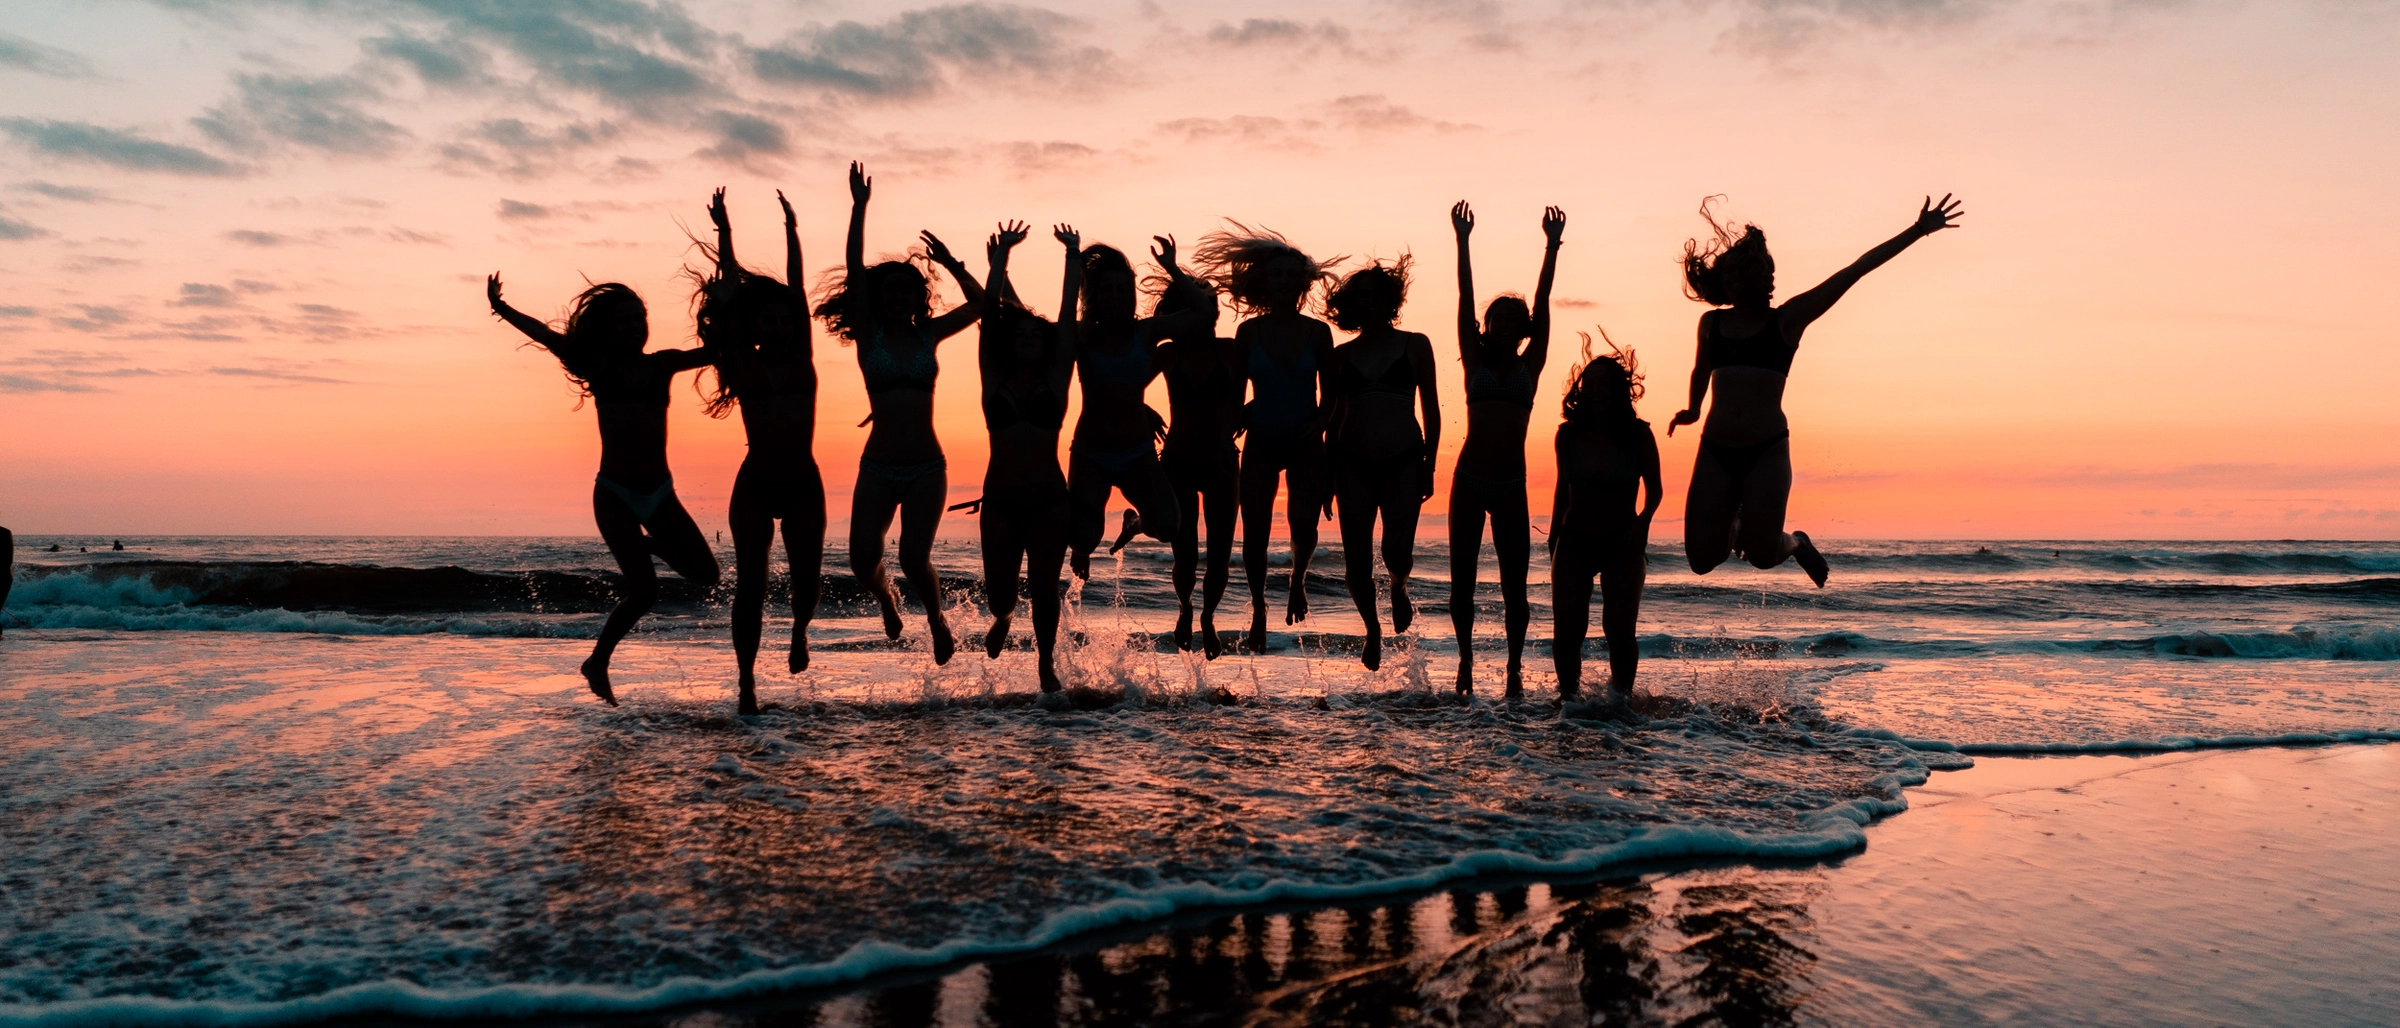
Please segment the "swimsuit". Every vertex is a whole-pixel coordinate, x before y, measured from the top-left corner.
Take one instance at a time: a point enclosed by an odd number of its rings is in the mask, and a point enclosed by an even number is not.
[[[1737,339],[1726,336],[1722,331],[1723,316],[1711,320],[1709,337],[1701,346],[1701,358],[1707,370],[1731,367],[1756,367],[1787,375],[1796,354],[1797,344],[1785,340],[1778,319],[1752,336]],[[1737,480],[1745,480],[1761,458],[1789,437],[1788,427],[1773,437],[1745,444],[1727,444],[1710,439],[1704,431],[1699,453],[1710,458]]]
[[[884,330],[879,326],[871,333],[866,345],[861,348],[859,363],[867,392],[872,393],[898,388],[912,389],[932,393],[939,370],[934,344],[920,328],[912,326],[911,331],[916,337],[919,345],[904,366],[887,345]]]
[[[929,474],[946,471],[946,458],[938,458],[926,462],[907,464],[891,464],[861,457],[859,466],[862,473],[874,474],[896,488],[904,488]]]
[[[1146,386],[1154,373],[1151,349],[1130,336],[1127,347],[1123,352],[1111,354],[1094,347],[1081,348],[1076,355],[1078,373],[1087,386],[1094,383]]]
[[[1535,382],[1529,368],[1520,363],[1506,380],[1500,378],[1488,365],[1478,366],[1468,379],[1466,394],[1469,405],[1490,400],[1496,400],[1525,408],[1530,411],[1534,405]]]
[[[673,375],[657,375],[647,355],[641,355],[627,365],[585,378],[586,384],[596,406],[649,406],[663,409],[669,405],[669,385]],[[674,497],[671,474],[647,492],[638,493],[603,474],[595,476],[596,486],[619,499],[642,526],[649,526],[666,502]],[[629,382],[626,372],[639,368],[640,379]]]
[[[1461,466],[1454,469],[1454,491],[1465,491],[1486,511],[1521,508],[1527,505],[1526,491],[1527,477],[1523,474],[1512,476],[1488,476],[1471,472]]]
[[[667,501],[674,498],[673,485],[671,475],[647,493],[637,493],[603,474],[595,477],[596,485],[619,499],[635,517],[638,523],[648,526]]]
[[[1264,345],[1252,345],[1247,368],[1255,397],[1247,406],[1249,429],[1254,440],[1261,433],[1279,437],[1291,433],[1315,416],[1317,409],[1316,387],[1317,363],[1313,346],[1302,346],[1296,366],[1286,369],[1276,364]]]
[[[1014,396],[1003,386],[985,389],[983,396],[983,408],[988,432],[997,433],[1020,424],[1057,430],[1063,426],[1065,406],[1059,398],[1047,390],[1030,397],[1020,399]]]

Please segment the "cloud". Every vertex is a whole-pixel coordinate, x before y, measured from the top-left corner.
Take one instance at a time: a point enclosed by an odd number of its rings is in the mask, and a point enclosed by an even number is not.
[[[94,333],[107,331],[123,326],[131,319],[122,309],[113,306],[78,304],[74,306],[82,312],[82,317],[52,317],[52,323],[56,326],[82,332]]]
[[[15,68],[57,78],[90,78],[98,76],[89,61],[77,54],[7,33],[0,33],[0,67]]]
[[[1938,27],[1956,24],[1986,14],[2010,0],[1728,0],[1727,5],[1735,11],[1735,23],[1721,35],[1721,42],[1730,49],[1748,56],[1779,59],[1790,57],[1846,32],[1862,28],[1881,29]]]
[[[746,164],[758,158],[788,154],[790,147],[788,135],[781,125],[758,116],[731,111],[718,111],[711,114],[709,121],[717,136],[716,144],[698,151],[700,155],[731,163]]]
[[[25,222],[12,219],[4,215],[0,215],[0,241],[15,241],[32,239],[50,235],[49,231]]]
[[[244,229],[230,231],[223,233],[223,238],[248,245],[264,247],[280,246],[297,241],[294,237],[274,232]]]
[[[1322,20],[1312,25],[1283,19],[1247,18],[1240,25],[1220,24],[1207,31],[1207,38],[1211,43],[1240,48],[1276,46],[1291,47],[1313,47],[1326,45],[1347,48],[1351,37],[1347,29],[1329,20]]]
[[[87,122],[8,117],[0,119],[0,129],[37,153],[54,157],[85,161],[131,170],[198,176],[228,176],[242,174],[243,168],[201,150],[151,139],[131,130],[112,129]]]
[[[48,380],[13,374],[0,374],[0,393],[13,393],[18,394],[44,392],[79,393],[99,392],[98,388],[82,383]]]
[[[420,80],[431,86],[452,88],[484,84],[492,81],[487,71],[489,57],[483,49],[461,39],[426,40],[403,33],[366,40],[362,46],[371,54],[399,62],[414,71]]]
[[[966,3],[908,11],[873,25],[850,20],[797,32],[778,44],[749,52],[752,74],[767,82],[820,89],[834,95],[877,100],[911,100],[932,96],[947,86],[952,75],[988,79],[1017,78],[1052,82],[1086,78],[1110,70],[1114,60],[1106,50],[1072,44],[1066,36],[1080,24],[1065,15],[1007,4]]]
[[[572,155],[618,139],[623,133],[623,127],[610,121],[578,121],[547,130],[513,117],[483,121],[437,149],[438,159],[456,169],[470,169],[518,178],[536,177],[560,169]]]
[[[1450,132],[1473,130],[1476,126],[1433,119],[1393,102],[1381,94],[1357,94],[1337,98],[1318,108],[1318,116],[1297,119],[1241,114],[1224,118],[1186,118],[1160,123],[1157,130],[1195,143],[1228,142],[1257,148],[1306,153],[1322,149],[1321,138],[1335,131],[1360,136],[1424,130]]]
[[[1050,141],[1044,142],[1019,141],[1000,144],[998,153],[1022,175],[1045,173],[1072,165],[1086,163],[1103,156],[1103,152],[1087,145],[1066,141]]]
[[[551,206],[505,198],[498,202],[496,213],[502,219],[531,220],[545,219],[550,217],[555,213]]]
[[[346,380],[279,369],[230,366],[218,366],[205,369],[207,373],[221,376],[263,379],[278,382],[301,384],[348,384]]]
[[[183,283],[180,288],[180,295],[168,305],[178,307],[208,307],[217,308],[234,306],[237,302],[233,290],[224,286],[204,283]]]
[[[0,305],[0,317],[13,318],[30,318],[38,315],[37,309],[29,306],[15,305]]]
[[[425,232],[399,227],[393,227],[384,232],[384,238],[395,243],[447,246],[451,244],[449,237],[444,233]]]
[[[359,104],[383,99],[381,92],[356,77],[344,75],[320,77],[244,74],[236,76],[235,96],[193,121],[203,132],[235,151],[259,156],[286,144],[336,155],[372,157],[393,153],[410,134],[398,125],[365,112]]]
[[[104,191],[90,187],[65,185],[35,180],[18,183],[14,188],[56,200],[80,203],[108,203],[119,202],[116,197]]]

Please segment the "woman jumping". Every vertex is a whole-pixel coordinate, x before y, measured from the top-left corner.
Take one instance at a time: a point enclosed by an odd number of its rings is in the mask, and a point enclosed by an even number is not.
[[[1586,336],[1586,363],[1572,377],[1555,443],[1558,474],[1550,532],[1554,628],[1553,652],[1562,701],[1579,696],[1582,656],[1595,574],[1600,580],[1603,608],[1602,623],[1611,665],[1610,700],[1621,703],[1630,698],[1639,658],[1636,625],[1645,576],[1648,530],[1662,494],[1659,453],[1651,427],[1636,414],[1634,404],[1643,394],[1642,379],[1633,351],[1612,349],[1609,355],[1590,357]],[[1638,515],[1632,510],[1637,487],[1645,495]]]
[[[1928,196],[1914,224],[1823,282],[1779,306],[1773,304],[1774,264],[1761,229],[1750,224],[1737,239],[1728,225],[1718,223],[1705,202],[1700,210],[1714,237],[1705,248],[1696,240],[1686,242],[1684,261],[1687,296],[1718,309],[1702,314],[1688,406],[1672,418],[1667,431],[1699,421],[1701,405],[1713,383],[1717,396],[1708,413],[1686,500],[1686,553],[1693,572],[1704,575],[1737,553],[1760,570],[1776,567],[1789,557],[1799,563],[1816,585],[1823,588],[1830,570],[1805,532],[1785,533],[1783,525],[1792,477],[1788,423],[1780,402],[1802,333],[1860,279],[1920,239],[1955,225],[1961,206],[1947,194],[1937,203]]]
[[[1541,224],[1547,243],[1531,309],[1521,297],[1505,293],[1491,301],[1477,327],[1469,239],[1475,221],[1469,205],[1462,200],[1451,210],[1458,255],[1458,335],[1468,409],[1467,433],[1455,466],[1448,510],[1451,569],[1450,609],[1459,651],[1456,690],[1463,695],[1472,692],[1472,650],[1475,595],[1484,522],[1488,515],[1500,573],[1507,647],[1506,693],[1513,697],[1522,691],[1521,657],[1530,614],[1527,592],[1530,550],[1530,514],[1526,486],[1525,442],[1538,382],[1546,362],[1550,330],[1550,299],[1566,216],[1558,207],[1546,208]]]
[[[787,670],[796,675],[809,666],[806,632],[820,599],[826,514],[822,479],[813,455],[813,431],[818,387],[806,298],[799,290],[803,265],[794,212],[778,190],[784,218],[787,280],[745,271],[736,260],[722,188],[713,195],[709,212],[717,231],[717,274],[703,283],[696,331],[715,367],[719,387],[705,411],[720,418],[738,403],[749,448],[735,480],[728,512],[736,552],[736,581],[731,621],[739,675],[739,713],[757,713],[754,666],[760,644],[770,560],[778,519],[781,523],[790,578],[793,625]]]
[[[897,595],[884,566],[884,536],[897,512],[901,518],[900,565],[925,607],[935,662],[947,663],[956,645],[942,609],[942,592],[929,555],[947,497],[946,462],[932,424],[934,386],[939,371],[936,346],[980,318],[983,288],[931,232],[920,233],[928,257],[958,280],[966,302],[938,316],[931,314],[931,281],[917,266],[905,260],[866,265],[863,255],[865,220],[872,181],[854,161],[848,174],[853,203],[846,243],[844,275],[815,310],[854,349],[869,398],[873,428],[864,447],[853,495],[849,545],[853,572],[880,607],[888,638],[899,639],[902,629]]]
[[[1328,277],[1330,262],[1319,264],[1276,233],[1234,224],[1235,231],[1212,233],[1202,239],[1195,261],[1232,299],[1244,318],[1235,336],[1245,352],[1244,373],[1251,390],[1239,479],[1244,569],[1254,608],[1246,645],[1255,653],[1265,653],[1267,642],[1266,580],[1273,505],[1280,479],[1287,490],[1286,514],[1292,557],[1285,625],[1296,624],[1307,617],[1306,575],[1318,536],[1316,521],[1328,493],[1323,438],[1332,391],[1333,347],[1330,326],[1301,312],[1306,298]]]
[[[1194,615],[1193,592],[1200,575],[1200,525],[1205,517],[1207,532],[1206,575],[1199,618],[1200,644],[1208,660],[1223,652],[1213,619],[1229,583],[1232,546],[1238,513],[1240,455],[1234,440],[1243,427],[1244,353],[1240,342],[1217,335],[1218,292],[1207,280],[1188,275],[1174,260],[1171,236],[1161,263],[1167,277],[1153,315],[1165,317],[1195,311],[1197,316],[1181,321],[1168,342],[1162,345],[1170,406],[1169,428],[1160,459],[1174,492],[1178,511],[1172,580],[1180,602],[1174,637],[1179,648],[1191,650]]]
[[[1362,662],[1370,671],[1380,667],[1382,638],[1373,573],[1374,533],[1378,513],[1383,523],[1382,555],[1391,580],[1394,631],[1407,632],[1414,614],[1407,588],[1413,565],[1414,534],[1423,502],[1432,495],[1441,420],[1435,385],[1436,367],[1428,336],[1394,327],[1407,293],[1409,258],[1375,263],[1346,276],[1327,297],[1326,312],[1335,325],[1358,335],[1335,348],[1335,411],[1328,440],[1345,558],[1345,582],[1365,626]]]
[[[1044,693],[1056,693],[1063,686],[1053,663],[1060,613],[1060,569],[1068,547],[1069,501],[1067,482],[1058,465],[1057,448],[1074,361],[1070,332],[1021,305],[1006,273],[1009,251],[1027,236],[1024,223],[1004,223],[986,246],[990,269],[979,345],[983,411],[991,442],[980,512],[986,598],[994,619],[986,637],[986,655],[996,660],[1006,646],[1016,601],[1018,570],[1023,567],[1039,653],[1039,681]],[[1068,249],[1062,312],[1075,310],[1079,261],[1076,232],[1063,224],[1053,233]]]
[[[497,272],[487,278],[487,299],[494,314],[555,355],[577,388],[594,402],[601,438],[601,457],[592,495],[594,519],[622,574],[622,596],[607,618],[592,652],[580,669],[592,693],[614,707],[616,703],[607,671],[614,649],[657,600],[659,590],[652,555],[704,590],[715,587],[720,571],[706,538],[675,495],[666,456],[668,389],[675,374],[707,364],[707,355],[699,349],[645,352],[648,335],[646,306],[632,289],[616,282],[594,285],[577,296],[562,331],[520,312],[504,301]]]
[[[1104,532],[1106,504],[1111,488],[1120,491],[1130,506],[1113,553],[1138,532],[1166,542],[1175,538],[1179,519],[1171,488],[1157,458],[1156,437],[1164,422],[1144,401],[1145,389],[1161,368],[1156,344],[1183,322],[1196,321],[1197,311],[1180,316],[1141,318],[1136,315],[1137,281],[1127,257],[1114,247],[1096,244],[1080,251],[1080,278],[1081,314],[1070,322],[1082,405],[1070,447],[1069,489],[1074,501],[1070,562],[1078,578],[1089,578],[1089,561]],[[1157,243],[1166,248],[1162,263],[1173,263],[1172,243],[1160,236]],[[1061,311],[1061,320],[1067,322],[1073,312]]]

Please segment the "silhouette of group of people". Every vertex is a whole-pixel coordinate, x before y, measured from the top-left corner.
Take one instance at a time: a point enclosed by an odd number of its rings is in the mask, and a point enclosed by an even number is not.
[[[1265,651],[1271,505],[1281,489],[1290,548],[1285,625],[1307,618],[1306,584],[1320,513],[1338,514],[1346,584],[1366,627],[1362,662],[1377,669],[1383,642],[1372,556],[1379,519],[1394,631],[1408,631],[1416,522],[1434,487],[1441,420],[1432,340],[1396,326],[1411,283],[1411,260],[1373,260],[1342,274],[1275,232],[1234,222],[1199,239],[1187,268],[1173,236],[1153,236],[1154,274],[1142,278],[1125,252],[1055,225],[1064,256],[1057,313],[1045,318],[1016,292],[1008,267],[1029,226],[1005,221],[987,240],[982,281],[929,230],[910,259],[868,264],[863,256],[872,179],[854,162],[844,268],[810,304],[793,208],[782,196],[786,266],[782,281],[737,261],[723,189],[710,199],[713,267],[699,274],[695,348],[647,351],[647,308],[630,287],[610,282],[585,289],[559,329],[511,308],[494,273],[486,288],[494,313],[552,352],[597,410],[603,449],[592,495],[595,522],[623,573],[622,595],[581,670],[595,695],[614,705],[608,670],[612,651],[659,596],[653,557],[706,588],[721,575],[705,536],[676,496],[666,456],[668,385],[681,371],[714,368],[704,410],[716,418],[740,411],[748,445],[728,506],[737,564],[732,615],[741,713],[752,713],[771,547],[779,522],[791,570],[792,674],[808,667],[807,629],[819,603],[826,518],[823,480],[812,453],[818,387],[812,324],[819,320],[853,350],[872,414],[852,496],[849,561],[894,640],[904,632],[899,596],[886,570],[884,535],[899,518],[899,568],[923,603],[934,660],[946,664],[956,652],[930,550],[944,510],[973,510],[980,519],[991,658],[1008,645],[1022,569],[1045,693],[1062,689],[1055,663],[1062,562],[1087,579],[1112,489],[1129,504],[1110,553],[1143,534],[1173,546],[1177,646],[1223,653],[1214,618],[1228,584],[1236,515],[1252,614],[1243,645]],[[1763,570],[1794,560],[1822,587],[1829,569],[1807,534],[1783,528],[1792,471],[1782,392],[1802,333],[1859,279],[1918,239],[1956,225],[1958,202],[1928,198],[1912,225],[1810,291],[1775,305],[1773,261],[1758,227],[1725,225],[1703,204],[1711,235],[1684,248],[1686,295],[1705,304],[1688,403],[1667,429],[1695,423],[1713,388],[1686,503],[1686,553],[1696,574],[1736,556]],[[1531,531],[1524,448],[1549,350],[1551,292],[1567,216],[1546,208],[1544,264],[1532,300],[1503,293],[1477,313],[1469,247],[1475,215],[1463,200],[1450,211],[1458,249],[1458,344],[1470,417],[1450,487],[1451,613],[1459,642],[1458,691],[1473,689],[1474,589],[1487,520],[1500,567],[1509,695],[1520,692]],[[1634,353],[1612,344],[1596,356],[1586,335],[1582,364],[1570,373],[1555,441],[1558,475],[1549,530],[1559,691],[1576,698],[1594,580],[1601,592],[1612,698],[1629,696],[1639,655],[1635,634],[1650,522],[1663,497],[1657,441],[1634,409],[1644,384]],[[981,500],[945,509],[949,469],[932,421],[941,342],[975,323],[989,454]],[[1082,401],[1063,472],[1056,455],[1073,382]],[[936,314],[936,274],[955,280],[965,302]],[[1143,402],[1149,383],[1165,377],[1169,417]],[[1218,334],[1224,300],[1241,318],[1231,339]]]

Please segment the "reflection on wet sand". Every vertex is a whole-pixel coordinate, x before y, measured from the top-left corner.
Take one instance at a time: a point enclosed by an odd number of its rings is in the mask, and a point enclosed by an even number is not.
[[[1486,890],[1464,889],[1381,903],[1225,914],[1127,938],[966,967],[939,978],[918,978],[826,998],[802,998],[669,1018],[665,1024],[903,1028],[940,1028],[1168,1024],[1320,1025],[1335,1024],[1777,1025],[1794,1023],[1817,958],[1802,944],[1809,926],[1806,904],[1822,887],[1817,871],[1738,867],[1565,884],[1520,884]]]

